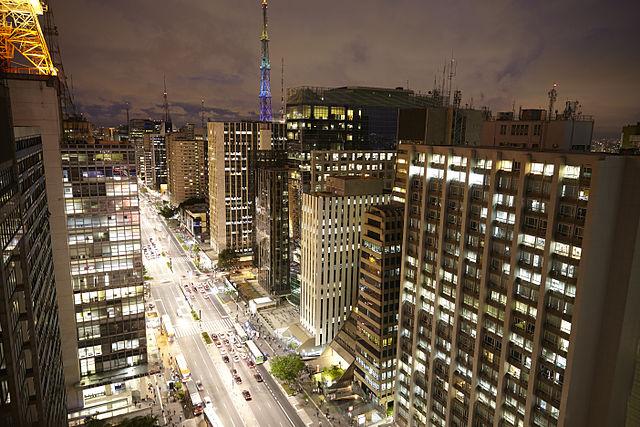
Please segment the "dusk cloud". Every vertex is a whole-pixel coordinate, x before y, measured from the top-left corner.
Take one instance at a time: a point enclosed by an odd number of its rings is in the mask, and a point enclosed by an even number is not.
[[[584,113],[596,116],[596,135],[618,135],[623,124],[640,120],[640,56],[637,51],[640,29],[637,24],[640,8],[638,1],[567,0],[546,3],[499,0],[489,2],[401,0],[304,1],[296,0],[270,0],[269,24],[274,112],[280,108],[280,58],[285,57],[285,85],[340,86],[346,85],[405,86],[425,92],[433,87],[434,77],[441,80],[443,64],[453,55],[458,65],[454,85],[463,91],[463,102],[479,107],[485,105],[495,111],[524,107],[547,107],[546,93],[555,81],[559,84],[559,106],[567,99],[579,99]],[[76,100],[84,112],[99,125],[125,122],[125,100],[130,104],[132,117],[162,116],[163,74],[166,77],[172,116],[176,122],[200,121],[201,99],[205,100],[206,118],[217,119],[254,116],[257,109],[261,19],[259,0],[124,0],[96,1],[69,0],[53,3],[66,72],[72,76]]]

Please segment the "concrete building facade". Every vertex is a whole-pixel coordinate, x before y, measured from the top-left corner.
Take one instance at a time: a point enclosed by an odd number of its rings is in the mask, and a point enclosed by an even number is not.
[[[404,206],[399,204],[372,207],[362,216],[359,275],[359,287],[356,306],[353,313],[356,326],[355,364],[354,379],[360,384],[361,388],[369,393],[375,403],[386,408],[392,407],[395,392],[396,360],[396,342],[398,326],[397,317],[399,304],[400,282],[401,250],[404,214]]]
[[[250,256],[254,248],[254,226],[256,179],[255,160],[257,149],[285,148],[284,124],[247,121],[238,122],[208,122],[209,181],[210,243],[216,253],[228,248],[243,256]]]
[[[177,205],[191,198],[202,198],[207,197],[205,178],[207,174],[205,167],[205,142],[203,138],[196,139],[194,135],[190,135],[185,132],[176,132],[168,136],[167,150],[168,150],[167,160],[168,166],[168,190],[171,203]]]
[[[63,134],[59,98],[56,79],[48,77],[16,74],[7,79],[10,95],[13,126],[38,127],[42,142],[42,151],[48,210],[49,214],[48,219],[52,250],[61,345],[62,360],[67,402],[67,408],[71,410],[82,406],[83,402],[81,397],[75,390],[80,381],[80,371],[78,363],[78,346],[70,269],[67,224],[63,194],[63,185],[61,161],[61,138]]]
[[[491,117],[483,123],[480,146],[503,148],[518,148],[532,150],[578,151],[590,151],[594,124],[593,118],[589,116],[570,113],[554,116],[552,120],[548,120],[545,110],[532,109],[520,110],[518,117],[514,117],[513,113],[499,113],[497,117]]]
[[[623,425],[635,365],[635,352],[639,337],[640,273],[640,189],[634,184],[640,180],[640,158],[591,154],[441,147],[399,144],[397,185],[403,186],[406,203],[401,278],[396,407],[396,421],[401,425],[586,426]]]
[[[60,332],[50,228],[48,220],[48,210],[42,139],[38,128],[26,127],[12,127],[8,87],[0,85],[0,116],[10,119],[0,126],[0,139],[3,145],[0,155],[0,245],[3,255],[0,261],[0,367],[0,414],[5,425],[64,425],[67,415]],[[12,91],[15,98],[25,94]]]
[[[372,178],[348,177],[338,178],[332,177],[327,180],[326,191],[307,194],[303,194],[302,214],[300,315],[302,324],[315,338],[315,346],[323,346],[332,340],[353,309],[357,297],[359,262],[358,255],[361,242],[361,220],[364,213],[370,206],[387,203],[390,199],[390,195],[384,193],[382,180]]]

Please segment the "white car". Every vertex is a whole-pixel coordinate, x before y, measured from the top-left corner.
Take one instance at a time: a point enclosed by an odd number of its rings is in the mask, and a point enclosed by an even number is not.
[[[213,407],[212,402],[209,396],[205,396],[203,399],[203,400],[205,407]]]

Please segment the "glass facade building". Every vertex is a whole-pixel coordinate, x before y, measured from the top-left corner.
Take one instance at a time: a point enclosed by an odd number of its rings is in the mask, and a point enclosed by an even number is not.
[[[63,146],[62,155],[65,207],[67,218],[72,280],[78,341],[78,356],[83,382],[90,385],[110,375],[118,375],[121,369],[145,364],[147,360],[142,256],[140,246],[140,219],[135,161],[135,151],[131,145],[122,143],[100,144],[69,144]],[[129,376],[135,373],[129,370]]]

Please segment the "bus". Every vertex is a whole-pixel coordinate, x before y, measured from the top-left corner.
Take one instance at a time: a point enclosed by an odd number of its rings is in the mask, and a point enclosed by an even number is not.
[[[248,336],[240,324],[236,323],[235,326],[236,340],[237,340],[242,344],[243,344],[247,341],[248,337]]]
[[[175,336],[175,332],[172,324],[168,315],[166,314],[161,317],[161,327],[162,333],[166,335],[166,336],[169,341],[173,341],[173,340]]]
[[[175,356],[175,358],[176,364],[181,375],[182,381],[188,381],[191,377],[191,373],[187,366],[184,356],[180,353]]]
[[[204,409],[204,403],[202,400],[198,391],[196,391],[192,393],[191,392],[190,397],[193,410],[193,416],[197,416],[203,413]]]
[[[264,363],[264,357],[263,353],[259,350],[256,344],[251,340],[247,340],[246,343],[247,349],[248,349],[252,359],[256,364],[260,364]]]
[[[223,427],[223,425],[221,421],[212,407],[205,407],[204,412],[204,417],[210,427]]]

